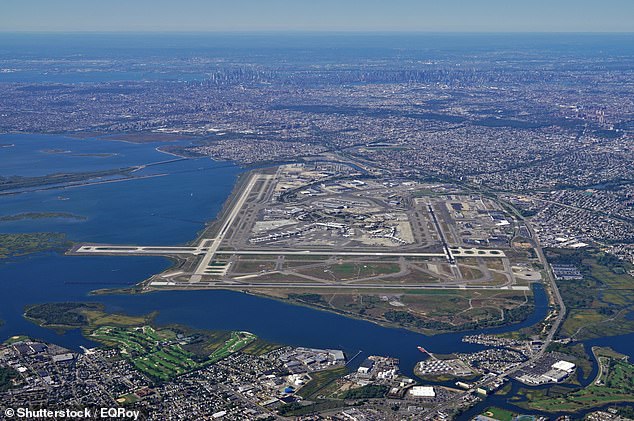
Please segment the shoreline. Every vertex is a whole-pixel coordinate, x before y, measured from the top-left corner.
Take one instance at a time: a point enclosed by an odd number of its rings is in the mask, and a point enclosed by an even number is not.
[[[222,286],[207,286],[185,285],[174,287],[153,287],[149,284],[154,280],[161,279],[165,274],[193,264],[191,259],[175,256],[161,256],[169,260],[169,267],[162,271],[127,287],[104,288],[90,291],[89,295],[116,294],[134,294],[158,291],[179,290],[210,290],[214,289],[244,292],[251,295],[274,300],[292,305],[298,305],[335,314],[354,319],[367,321],[381,326],[402,329],[427,335],[432,335],[471,331],[469,330],[452,330],[421,328],[404,325],[375,317],[370,317],[341,309],[323,306],[284,296],[272,291],[262,291],[267,287],[249,286],[245,289]],[[203,238],[211,238],[232,209],[239,197],[245,185],[254,173],[263,172],[270,172],[281,164],[277,162],[257,166],[243,167],[237,166],[242,170],[239,174],[230,193],[225,200],[220,210],[213,219],[206,221],[191,240],[183,244],[195,247]],[[42,186],[30,191],[51,190],[63,189],[108,183],[129,181],[153,177],[159,177],[167,174],[153,174],[143,176],[94,181],[89,180],[68,185],[62,185]],[[76,133],[60,133],[59,136],[73,138],[83,138],[104,141],[122,141],[128,143],[150,143],[148,142],[131,142],[125,139],[118,139],[102,133],[90,133],[83,137]],[[370,294],[386,293],[395,294],[402,291],[396,285],[393,289],[387,288],[379,290],[368,287],[366,291]],[[163,150],[161,146],[153,146],[154,151],[173,156],[177,160],[194,159]],[[132,172],[136,171],[146,166],[155,165],[170,161],[160,161],[136,166]],[[501,323],[490,326],[483,326],[484,329],[504,327],[506,323]],[[51,134],[45,133],[34,133],[34,135],[46,136]],[[4,194],[17,194],[23,191],[12,191]],[[27,133],[15,133],[26,137]],[[307,286],[306,291],[312,289]]]
[[[170,261],[171,265],[162,272],[154,274],[143,280],[131,286],[122,288],[105,288],[91,291],[88,295],[102,295],[119,294],[132,295],[166,291],[203,291],[207,290],[234,291],[254,296],[273,300],[291,305],[305,307],[334,314],[353,319],[365,321],[384,327],[396,329],[401,329],[430,336],[446,334],[457,334],[477,331],[473,329],[459,330],[448,330],[418,329],[384,320],[375,318],[364,317],[356,313],[342,311],[308,303],[300,300],[290,299],[260,291],[257,287],[252,289],[229,288],[225,286],[207,286],[187,285],[152,287],[151,281],[162,280],[164,275],[177,270],[188,264],[189,259],[177,256],[162,256]],[[204,238],[214,236],[214,232],[218,229],[239,198],[243,188],[248,182],[253,174],[264,169],[276,168],[273,166],[247,169],[239,174],[229,195],[216,215],[214,219],[207,221],[192,240],[181,244],[185,246],[194,247]],[[529,319],[538,309],[535,305],[533,311],[526,319],[512,323],[504,322],[497,325],[483,327],[482,330],[499,329],[507,326],[511,327],[522,323]],[[393,291],[389,289],[381,289],[380,293],[397,293],[401,291],[396,285]],[[531,287],[531,292],[534,297],[534,292]],[[305,289],[310,291],[310,286]],[[544,283],[539,284],[545,287]]]

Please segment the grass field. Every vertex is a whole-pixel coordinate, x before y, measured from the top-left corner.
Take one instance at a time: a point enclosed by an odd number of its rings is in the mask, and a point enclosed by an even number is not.
[[[137,326],[150,323],[157,313],[151,313],[147,315],[137,316],[131,316],[113,313],[105,313],[103,304],[95,303],[45,303],[27,306],[24,313],[24,317],[40,326],[63,331],[65,330],[81,328],[85,334],[88,334],[98,327],[106,325],[123,326]]]
[[[397,263],[353,262],[343,262],[335,264],[326,264],[313,267],[304,268],[298,267],[292,270],[302,274],[330,281],[339,280],[349,280],[360,279],[377,276],[391,274],[399,272],[400,267]]]
[[[478,269],[472,268],[462,265],[458,265],[459,268],[462,275],[464,279],[469,280],[473,280],[478,279],[484,276],[483,272],[482,271]]]
[[[338,368],[311,373],[311,380],[297,392],[297,393],[305,399],[313,399],[317,398],[322,390],[338,379],[347,374],[347,367],[338,367]]]
[[[23,341],[31,339],[27,336],[19,335],[17,335],[9,338],[2,343],[5,345],[10,345],[14,343]]]
[[[258,338],[247,345],[241,350],[241,352],[252,355],[258,356],[266,354],[277,349],[281,347],[281,345],[273,343],[268,342]]]
[[[118,348],[123,356],[127,359],[139,370],[156,380],[165,381],[177,376],[213,363],[241,350],[256,340],[256,336],[247,332],[228,332],[228,339],[218,344],[214,351],[205,358],[201,358],[184,348],[188,340],[170,328],[156,329],[149,325],[137,327],[100,326],[91,334],[89,338],[108,346]]]
[[[548,249],[548,258],[550,263],[561,263],[574,265],[582,272],[583,280],[558,280],[557,284],[569,310],[568,315],[561,329],[562,336],[573,337],[580,340],[591,338],[623,334],[634,332],[634,321],[625,319],[626,314],[634,310],[634,278],[626,272],[634,268],[631,264],[601,253],[597,251],[588,250],[584,251],[554,250]]]
[[[495,407],[490,407],[484,411],[482,415],[501,421],[512,421],[514,417],[513,413],[507,410]]]
[[[89,326],[93,327],[102,326],[110,326],[110,325],[126,327],[127,326],[136,326],[148,323],[157,315],[157,312],[150,313],[146,315],[138,316],[132,316],[115,313],[106,313],[102,311],[85,310],[84,313],[88,319]]]
[[[175,333],[169,330],[156,331],[152,326],[145,326],[134,328],[127,328],[111,326],[102,326],[90,334],[91,338],[106,345],[118,348],[124,357],[128,359],[136,368],[153,378],[161,380],[166,380],[200,367],[202,364],[193,360],[194,355],[184,350],[177,339]]]
[[[275,267],[275,261],[255,261],[241,260],[236,263],[232,269],[232,273],[251,273],[263,271],[272,271]]]
[[[39,232],[41,233],[20,233],[0,234],[0,258],[6,258],[40,252],[49,251],[62,251],[68,249],[72,244],[63,234],[55,233]]]
[[[123,357],[128,360],[139,370],[155,380],[164,381],[220,360],[237,352],[247,352],[253,355],[261,355],[278,348],[280,346],[259,339],[249,332],[242,332],[199,330],[179,325],[157,327],[150,324],[156,313],[142,316],[130,316],[122,314],[105,313],[103,305],[96,303],[49,303],[26,306],[25,317],[41,326],[56,329],[75,329],[80,328],[85,336],[106,346],[118,349]]]
[[[248,332],[232,332],[230,339],[212,353],[209,358],[211,362],[215,362],[241,350],[255,340],[256,336]]]
[[[348,262],[329,266],[328,269],[334,274],[342,278],[348,279],[361,278],[394,273],[399,272],[400,268],[398,264],[394,263],[358,263]]]
[[[529,316],[533,308],[532,296],[531,292],[515,291],[473,291],[451,290],[417,290],[393,291],[385,289],[376,292],[348,290],[344,293],[336,289],[306,290],[295,289],[292,293],[286,291],[286,297],[279,291],[266,292],[267,295],[278,294],[277,297],[286,298],[299,303],[313,306],[351,316],[396,325],[429,334],[474,329],[509,322],[517,322]],[[504,310],[505,320],[500,317]]]

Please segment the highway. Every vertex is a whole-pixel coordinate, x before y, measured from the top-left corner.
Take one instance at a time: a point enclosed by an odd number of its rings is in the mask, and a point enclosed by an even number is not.
[[[534,363],[542,357],[553,340],[565,318],[566,311],[566,307],[562,297],[554,279],[552,272],[536,235],[531,225],[522,217],[518,214],[518,218],[524,222],[529,231],[531,236],[535,242],[535,249],[537,253],[539,261],[543,265],[546,276],[545,280],[559,309],[558,314],[549,331],[540,350],[526,361],[505,371],[481,384],[477,387],[484,387],[500,381],[504,378],[509,376],[521,369]],[[470,394],[475,392],[475,388],[472,388],[459,395],[450,402],[445,402],[429,410],[424,414],[428,417],[440,411],[458,407],[465,397]]]
[[[558,315],[553,323],[545,341],[544,346],[540,351],[540,356],[543,355],[544,351],[552,341],[559,328],[564,321],[567,309],[554,278],[550,267],[544,254],[538,239],[531,225],[524,221],[530,233],[536,244],[535,250],[536,249],[540,262],[543,266],[550,289],[557,306],[559,309]]]

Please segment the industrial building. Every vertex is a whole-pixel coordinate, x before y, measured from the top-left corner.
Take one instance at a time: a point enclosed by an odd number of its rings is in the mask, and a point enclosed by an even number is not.
[[[431,386],[414,386],[409,390],[409,394],[414,397],[430,398],[434,398],[436,395],[434,388]]]

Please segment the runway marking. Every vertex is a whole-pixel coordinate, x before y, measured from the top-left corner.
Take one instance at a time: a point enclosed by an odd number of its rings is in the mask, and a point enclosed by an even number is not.
[[[193,255],[205,253],[206,256],[221,255],[303,255],[308,257],[317,256],[339,256],[416,257],[445,257],[446,253],[406,252],[384,252],[362,251],[336,251],[302,250],[291,251],[282,249],[278,250],[217,250],[218,245],[210,246],[203,246],[202,243],[216,239],[204,239],[198,247],[139,246],[93,245],[83,245],[74,250],[73,254],[113,254],[136,255],[153,254],[168,255],[189,254]],[[475,248],[470,249],[460,248],[453,248],[452,253],[455,258],[464,257],[505,258],[505,254],[502,250]],[[217,243],[222,241],[218,239]]]
[[[199,282],[202,275],[205,275],[210,263],[215,255],[221,243],[224,239],[229,229],[232,225],[240,211],[246,202],[253,188],[258,181],[262,179],[266,180],[273,177],[270,175],[253,174],[251,178],[227,217],[218,233],[214,239],[202,239],[199,245],[200,250],[209,241],[209,245],[206,252],[191,278],[191,282]]]
[[[194,247],[173,247],[151,246],[115,246],[105,245],[101,246],[85,245],[78,248],[72,253],[77,254],[115,254],[134,255],[155,254],[166,255],[189,254],[193,255],[205,253],[206,256],[221,255],[277,255],[281,256],[288,255],[301,255],[309,257],[318,256],[343,256],[409,257],[446,257],[446,253],[404,252],[384,252],[362,251],[336,251],[302,250],[291,251],[282,249],[278,250],[215,250],[211,247],[202,246]],[[469,249],[462,249],[452,249],[453,257],[458,258],[463,257],[502,258],[507,257],[502,250],[477,248]],[[214,239],[206,239],[203,241],[209,241]]]

